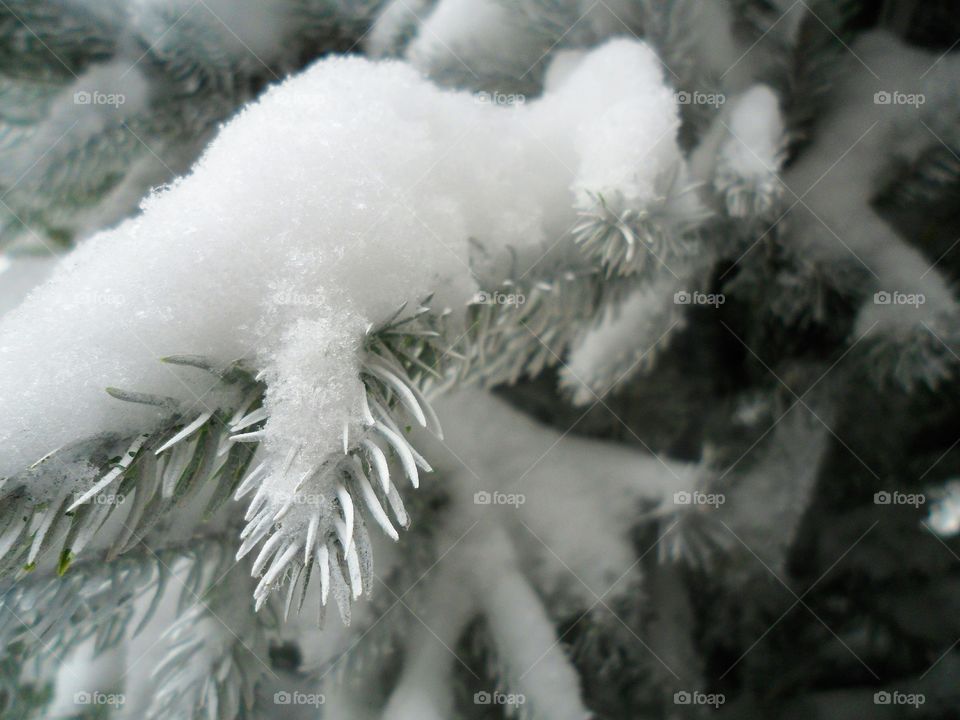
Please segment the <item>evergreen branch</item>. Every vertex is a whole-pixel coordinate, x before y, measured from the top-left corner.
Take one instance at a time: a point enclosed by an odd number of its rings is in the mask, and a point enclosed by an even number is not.
[[[560,375],[560,387],[571,395],[573,402],[578,405],[587,404],[609,392],[622,390],[625,384],[637,375],[648,372],[655,364],[660,354],[668,348],[676,333],[686,325],[685,312],[688,308],[680,301],[691,296],[685,282],[665,274],[653,282],[638,289],[620,304],[607,306],[600,321],[580,334]]]
[[[301,610],[310,581],[318,574],[322,608],[332,592],[344,622],[349,623],[351,601],[372,590],[372,551],[363,511],[394,541],[400,539],[393,522],[406,529],[410,521],[387,459],[387,452],[398,457],[403,476],[417,489],[420,471],[431,472],[432,468],[407,439],[396,418],[401,408],[419,424],[442,438],[440,424],[423,391],[449,361],[449,353],[443,346],[445,313],[432,313],[426,305],[428,297],[418,309],[404,316],[404,306],[380,326],[368,332],[360,370],[364,386],[363,428],[351,438],[349,426],[344,428],[344,453],[327,457],[318,467],[297,479],[292,493],[280,494],[262,480],[262,474],[270,471],[263,463],[248,474],[235,494],[239,500],[260,485],[249,504],[237,558],[242,558],[262,542],[262,546],[252,565],[252,573],[261,579],[254,592],[257,610],[262,607],[273,590],[287,583],[287,612],[295,600]],[[293,448],[279,475],[285,476],[296,452]],[[247,422],[241,418],[236,429],[243,429]]]
[[[388,463],[388,452],[399,459],[402,473],[416,489],[420,471],[431,472],[431,467],[409,442],[396,417],[401,408],[421,425],[440,435],[440,424],[422,389],[441,375],[454,356],[443,347],[445,313],[433,314],[424,305],[405,317],[402,308],[389,321],[368,333],[361,374],[366,390],[363,432],[353,438],[344,430],[345,455],[329,458],[277,505],[267,502],[266,486],[261,484],[249,507],[238,560],[263,540],[267,541],[254,563],[255,574],[264,574],[254,596],[260,609],[272,589],[289,578],[288,569],[296,569],[290,591],[302,577],[300,606],[315,563],[318,567],[324,603],[332,590],[344,615],[349,616],[349,600],[372,586],[372,555],[365,522],[356,508],[364,508],[390,538],[399,539],[394,523],[406,528],[410,521]],[[26,491],[30,481],[25,473],[8,481],[0,521],[0,555],[8,572],[19,566],[32,571],[40,555],[59,556],[58,574],[63,575],[111,514],[131,494],[134,500],[121,531],[111,541],[108,560],[128,551],[161,517],[215,483],[205,515],[209,517],[231,494],[240,499],[252,491],[268,469],[264,464],[249,468],[269,414],[262,405],[265,386],[237,364],[222,370],[209,359],[183,355],[164,358],[166,362],[198,368],[215,374],[232,391],[222,407],[191,416],[175,413],[159,430],[130,439],[103,439],[49,453],[29,473],[52,472],[78,457],[101,474],[85,491],[71,496],[66,488],[49,503],[36,503]],[[174,401],[112,388],[108,390],[117,400],[154,405],[169,412]],[[284,516],[296,531],[274,532]],[[302,560],[293,556],[302,550]]]
[[[688,198],[695,197],[697,185],[679,186],[679,168],[676,168],[667,182],[663,195],[642,210],[616,208],[622,204],[618,199],[608,199],[600,195],[590,195],[594,207],[580,212],[583,222],[573,229],[574,239],[586,255],[603,267],[608,277],[613,275],[650,277],[665,267],[670,273],[672,267],[682,265],[694,254],[696,246],[688,234],[710,216],[706,212],[691,211]]]
[[[689,490],[679,492],[646,517],[650,518],[657,517],[662,518],[659,524],[663,537],[657,548],[657,558],[660,563],[683,563],[692,568],[708,571],[712,569],[718,560],[729,553],[735,541],[722,525],[715,505],[688,502],[690,498],[716,495],[718,490],[718,473],[710,469],[707,461],[702,464],[693,487]]]
[[[641,573],[637,573],[625,581],[626,589],[622,595],[605,601],[610,609],[600,606],[588,611],[566,639],[570,644],[570,654],[584,681],[586,698],[599,717],[605,716],[604,709],[617,704],[611,699],[616,696],[631,698],[630,707],[655,706],[661,701],[663,683],[672,680],[646,647],[637,642],[631,634],[624,632],[624,624],[638,632],[647,625],[653,612]],[[578,618],[584,615],[583,610],[578,607],[572,617]]]
[[[813,0],[805,6],[804,19],[800,22],[795,38],[781,38],[773,37],[779,43],[779,51],[770,55],[772,69],[768,80],[778,88],[785,103],[784,110],[790,143],[789,154],[794,155],[809,141],[818,119],[822,115],[838,77],[837,71],[838,63],[849,50],[846,44],[852,40],[851,22],[863,4],[863,0]],[[757,32],[765,36],[782,16],[779,10],[771,13],[759,13],[754,10],[744,14],[745,19],[754,24]]]
[[[31,576],[7,585],[3,590],[0,606],[7,612],[0,614],[0,645],[8,654],[19,648],[34,658],[51,655],[60,658],[88,638],[95,638],[95,651],[101,652],[142,631],[153,616],[168,585],[171,570],[185,560],[194,569],[185,578],[180,597],[181,606],[203,594],[210,583],[219,577],[232,558],[222,538],[215,537],[195,537],[180,545],[154,550],[143,548],[106,563],[96,560],[78,561],[67,576]],[[151,599],[143,613],[137,616],[135,605],[143,598]]]
[[[429,308],[433,296],[427,296],[412,313],[404,315],[405,306],[401,306],[393,316],[378,327],[368,332],[365,344],[366,361],[389,370],[408,380],[407,384],[424,410],[429,412],[428,405],[421,395],[435,384],[443,382],[453,365],[462,357],[457,350],[458,343],[448,344],[447,320],[451,312],[448,308],[437,313]],[[431,431],[436,432],[439,428],[433,427]],[[384,385],[381,390],[388,391]]]
[[[669,68],[668,79],[679,91],[695,91],[718,94],[722,93],[722,84],[714,68],[699,61],[698,33],[691,30],[702,24],[703,4],[697,0],[639,0],[638,4],[641,14],[642,36],[655,48],[665,68]],[[705,130],[718,113],[714,107],[705,103],[687,103],[679,106],[684,122],[680,138],[682,142],[690,142]]]
[[[874,202],[876,207],[888,210],[892,207],[908,209],[917,206],[934,208],[943,206],[950,197],[955,197],[960,183],[960,146],[951,147],[937,143],[920,153],[909,166],[899,169],[903,170],[889,186],[881,190]]]
[[[740,256],[736,272],[727,279],[723,286],[725,292],[759,310],[761,315],[760,324],[774,324],[794,329],[808,328],[815,325],[825,325],[836,317],[852,316],[855,300],[866,292],[869,278],[866,269],[853,257],[827,262],[801,252],[788,241],[780,227],[769,229],[760,247],[744,253],[743,246],[731,245],[724,254],[734,257]]]
[[[146,532],[172,510],[200,494],[210,481],[219,484],[208,502],[206,513],[208,517],[234,492],[253,457],[252,447],[232,443],[226,419],[232,408],[226,407],[215,413],[208,411],[190,419],[174,413],[158,430],[131,438],[97,438],[52,452],[19,475],[9,479],[3,487],[3,510],[0,514],[0,573],[6,574],[18,568],[32,572],[41,556],[58,558],[57,573],[64,574],[109,517],[132,497],[132,505],[119,531],[111,541],[107,556],[110,560],[135,546]],[[57,480],[60,490],[49,499],[39,501],[26,492],[36,478],[52,475],[67,477],[79,470],[86,476],[100,476],[85,490],[75,491],[69,480]],[[169,400],[110,388],[108,392],[121,401],[157,405],[168,411],[174,404]],[[249,374],[234,368],[229,381],[238,397],[259,386]]]
[[[0,661],[0,717],[18,718],[22,720],[33,720],[42,718],[54,696],[54,685],[53,681],[39,680],[25,677],[27,663],[31,660],[30,649],[20,642],[6,647],[4,655]]]
[[[66,82],[92,64],[110,59],[117,52],[118,28],[109,14],[93,12],[92,6],[67,0],[38,3],[27,0],[5,0],[0,9],[0,67],[5,75],[21,80],[52,82]]]
[[[301,668],[313,680],[347,685],[362,692],[365,698],[377,690],[377,679],[399,661],[403,648],[403,642],[409,635],[409,628],[405,614],[390,611],[397,604],[394,595],[381,593],[370,596],[370,611],[353,623],[353,629],[364,642],[353,644],[317,667]],[[413,588],[403,601],[419,612],[427,589],[417,584],[436,563],[442,552],[437,546],[438,527],[427,523],[410,525],[403,561],[380,573],[384,583],[391,588]],[[443,491],[436,487],[425,487],[423,491],[411,498],[412,515],[443,496]]]
[[[598,270],[560,271],[548,280],[549,272],[519,281],[507,281],[491,292],[480,293],[467,310],[466,357],[456,370],[456,380],[461,383],[476,382],[489,387],[503,382],[513,384],[522,376],[536,376],[562,358],[584,325],[592,322],[598,310],[607,303],[615,303],[626,291],[626,282],[618,277],[606,281]],[[510,297],[524,300],[513,304],[503,304],[487,301],[488,297]]]
[[[879,337],[865,340],[860,354],[869,376],[880,388],[899,387],[909,392],[923,388],[936,389],[944,382],[954,377],[960,364],[960,335],[958,331],[958,319],[954,313],[944,313],[925,323],[910,326],[893,334],[884,334]]]
[[[249,717],[254,705],[257,682],[270,670],[263,659],[267,654],[269,634],[274,633],[280,620],[275,613],[246,616],[247,620],[239,635],[236,629],[225,627],[217,612],[228,612],[238,599],[248,597],[249,585],[242,568],[234,567],[222,580],[218,587],[180,616],[163,636],[167,651],[152,673],[157,687],[145,716],[150,720],[173,717],[189,719],[232,720],[243,717]]]
[[[783,373],[791,385],[798,388],[813,382],[811,393],[802,393],[804,408],[790,392],[765,409],[748,432],[736,418],[730,419],[739,426],[737,446],[720,451],[707,444],[690,488],[667,499],[644,518],[660,518],[672,528],[658,545],[658,557],[661,562],[683,563],[705,572],[716,573],[721,566],[731,584],[745,581],[735,554],[748,552],[762,558],[764,564],[778,572],[783,570],[804,512],[808,507],[829,443],[828,427],[834,417],[835,393],[829,381],[818,387],[827,369],[822,363],[792,366]]]
[[[721,153],[718,159],[713,185],[723,201],[727,212],[733,218],[769,220],[775,219],[779,211],[783,209],[785,187],[776,172],[769,172],[746,177],[726,153]],[[785,149],[781,149],[774,158],[773,167],[779,170],[785,158]],[[739,143],[740,139],[734,138],[732,142]]]
[[[188,168],[222,122],[240,106],[256,97],[262,88],[325,51],[352,48],[369,27],[377,2],[345,4],[334,0],[283,0],[271,6],[245,8],[283,32],[270,52],[253,53],[224,20],[208,7],[161,3],[137,8],[121,3],[92,4],[78,0],[38,3],[27,0],[10,0],[0,5],[0,108],[1,157],[0,188],[6,203],[0,210],[0,245],[18,241],[32,247],[39,234],[61,246],[69,246],[78,235],[113,224],[136,211],[141,196]],[[61,106],[85,95],[73,126],[65,125]],[[88,100],[97,93],[119,97],[118,105],[105,111]],[[54,147],[49,142],[62,134]]]

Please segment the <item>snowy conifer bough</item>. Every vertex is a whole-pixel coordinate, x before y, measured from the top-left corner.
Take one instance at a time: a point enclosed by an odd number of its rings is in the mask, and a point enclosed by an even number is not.
[[[390,537],[398,537],[380,501],[387,499],[398,524],[407,524],[397,490],[402,478],[416,487],[428,466],[399,427],[410,419],[440,435],[439,423],[420,389],[458,353],[446,344],[463,331],[465,308],[480,289],[471,274],[468,240],[480,245],[488,259],[476,272],[491,275],[510,250],[536,259],[571,224],[577,204],[612,195],[623,212],[641,214],[658,201],[657,180],[676,176],[683,160],[675,150],[643,166],[638,162],[652,141],[678,125],[672,97],[652,51],[635,42],[617,40],[594,51],[560,87],[526,106],[507,108],[478,103],[472,95],[439,90],[402,63],[331,59],[266,94],[223,130],[191,174],[148,199],[141,216],[87,241],[2,326],[3,397],[11,398],[1,467],[11,492],[23,488],[25,503],[45,504],[44,522],[51,525],[61,511],[73,512],[108,490],[156,485],[160,498],[176,499],[209,473],[242,478],[236,497],[252,493],[241,556],[269,536],[253,568],[267,571],[256,597],[261,599],[291,561],[326,563],[329,542],[336,539],[350,569],[352,593],[360,593],[358,568],[369,566],[368,540],[357,518],[362,505]],[[465,132],[464,151],[477,162],[444,162],[444,155]],[[247,471],[249,442],[262,445],[262,457]],[[384,449],[399,457],[403,473],[391,476]],[[627,229],[614,242],[629,248],[640,241]],[[32,563],[44,544],[39,541],[26,561]]]
[[[7,141],[1,150],[0,187],[4,188],[4,203],[0,208],[0,245],[24,251],[42,251],[45,246],[71,243],[131,214],[149,188],[186,171],[222,123],[270,82],[300,68],[310,53],[349,48],[349,38],[367,24],[375,4],[364,0],[348,3],[331,0],[280,0],[266,4],[255,0],[136,0],[68,0],[51,5],[30,0],[11,0],[0,7],[0,31],[4,38],[3,60],[13,66],[2,79],[5,107],[1,123]]]
[[[109,14],[94,3],[65,1],[59,22],[18,1],[0,12],[0,36],[12,28],[30,62],[0,90],[26,98],[27,127],[4,115],[0,242],[15,244],[0,260],[0,279],[27,266],[23,250],[77,241],[61,259],[29,269],[0,296],[0,575],[4,580],[0,631],[11,665],[37,658],[36,670],[2,669],[0,681],[16,697],[27,680],[57,679],[50,712],[72,713],[71,692],[122,686],[130,697],[116,717],[273,717],[279,705],[324,705],[323,716],[356,720],[458,717],[467,694],[522,717],[567,720],[650,708],[672,716],[675,693],[710,688],[698,595],[748,595],[761,573],[786,574],[823,466],[844,449],[880,480],[834,429],[847,418],[839,393],[866,375],[904,395],[943,386],[956,370],[959,310],[945,271],[900,235],[873,205],[876,179],[890,169],[889,145],[919,164],[932,139],[958,145],[956,58],[913,50],[882,31],[835,43],[856,4],[728,2],[578,2],[285,0],[274,4],[143,0]],[[570,427],[548,428],[489,392],[508,385],[515,402],[546,380],[571,418]],[[616,416],[610,439],[626,429],[644,451],[571,433],[599,407]],[[666,428],[653,449],[610,407],[623,397]],[[952,494],[944,492],[933,515],[936,532],[949,533]],[[893,87],[926,99],[914,106],[876,101]],[[693,342],[721,347],[716,368],[691,351]],[[80,144],[90,154],[89,175],[66,162]],[[59,68],[28,37],[63,52]],[[78,37],[97,38],[95,58],[84,55]],[[72,678],[89,652],[91,678]],[[463,655],[488,663],[483,678]],[[317,59],[327,49],[365,52]],[[124,652],[124,673],[105,667]],[[323,623],[332,603],[341,621]]]
[[[578,260],[576,247],[550,248],[576,221],[577,211],[595,213],[598,228],[608,226],[609,201],[625,219],[605,233],[604,263],[630,263],[644,252],[636,246],[666,232],[657,213],[686,170],[676,144],[677,110],[653,51],[634,41],[618,40],[596,49],[542,98],[512,108],[482,103],[469,93],[440,90],[403,63],[348,58],[327,60],[271,91],[226,126],[189,175],[152,195],[139,216],[85,242],[2,325],[2,395],[11,400],[2,433],[6,519],[1,545],[6,568],[55,562],[62,575],[110,515],[116,515],[109,556],[129,550],[164,513],[202,498],[211,514],[229,496],[249,499],[237,559],[255,550],[256,608],[286,582],[288,603],[302,604],[313,576],[323,605],[331,592],[348,623],[351,601],[374,586],[371,523],[394,541],[410,521],[400,491],[407,482],[416,489],[431,465],[414,446],[403,426],[420,425],[442,439],[441,423],[424,394],[485,360],[475,346],[463,341],[472,303],[485,279],[502,278],[511,256],[533,263],[546,252]],[[482,261],[471,260],[471,244],[482,249]],[[629,223],[643,219],[643,236]]]

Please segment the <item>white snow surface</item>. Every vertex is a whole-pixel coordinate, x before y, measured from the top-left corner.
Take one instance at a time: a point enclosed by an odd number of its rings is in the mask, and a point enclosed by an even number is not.
[[[669,344],[672,333],[681,331],[684,326],[683,306],[677,304],[675,293],[681,290],[685,282],[667,273],[663,273],[651,283],[635,290],[619,304],[606,308],[601,319],[582,333],[571,350],[568,362],[561,370],[561,384],[572,391],[574,402],[581,404],[591,403],[648,366],[658,349]]]
[[[822,119],[816,141],[784,175],[790,204],[799,196],[804,201],[791,211],[792,241],[800,253],[824,263],[852,261],[866,271],[875,291],[924,298],[920,304],[876,304],[872,291],[861,308],[854,333],[859,338],[873,331],[895,336],[923,329],[923,325],[960,312],[955,296],[934,258],[928,258],[913,244],[914,238],[903,239],[872,207],[877,181],[896,153],[908,161],[938,142],[934,134],[942,118],[951,117],[960,81],[960,60],[946,55],[940,62],[937,53],[911,48],[886,31],[873,31],[857,39],[849,71],[833,92],[835,102]],[[905,96],[920,95],[924,103],[878,102],[878,96],[895,92]],[[874,68],[875,78],[864,67]]]
[[[762,180],[775,175],[780,170],[785,128],[776,95],[770,87],[760,84],[753,87],[736,100],[729,119],[731,137],[725,144],[722,151],[724,159],[739,176],[749,180]]]
[[[943,487],[933,493],[934,501],[931,506],[928,515],[928,521],[937,533],[948,538],[960,532],[960,479],[951,479],[945,483]]]
[[[217,403],[213,378],[202,371],[163,364],[158,359],[171,354],[200,354],[224,365],[241,358],[264,373],[269,384],[266,452],[285,456],[290,445],[310,442],[302,461],[316,463],[339,445],[343,424],[359,417],[358,353],[367,327],[385,319],[405,301],[414,303],[437,290],[439,303],[461,309],[477,289],[467,262],[470,238],[483,244],[492,258],[509,248],[534,253],[563,237],[574,220],[575,193],[592,182],[641,203],[657,164],[636,163],[637,152],[676,141],[665,137],[677,113],[653,51],[638,42],[617,39],[591,52],[565,82],[539,100],[504,106],[436,88],[407,65],[345,56],[324,60],[275,88],[225,126],[190,174],[144,200],[143,214],[88,240],[60,263],[50,280],[0,321],[0,394],[5,410],[0,433],[0,476],[12,475],[55,448],[103,432],[133,433],[154,428],[161,418],[155,409],[114,399],[103,391],[108,386],[172,397],[196,415]]]

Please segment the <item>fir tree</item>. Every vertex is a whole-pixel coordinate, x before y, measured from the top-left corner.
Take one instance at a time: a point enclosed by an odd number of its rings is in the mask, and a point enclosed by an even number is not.
[[[958,488],[956,372],[960,359],[960,312],[954,291],[960,128],[957,25],[939,2],[701,0],[507,0],[8,2],[0,6],[0,399],[1,717],[295,718],[694,717],[951,717],[957,706]]]

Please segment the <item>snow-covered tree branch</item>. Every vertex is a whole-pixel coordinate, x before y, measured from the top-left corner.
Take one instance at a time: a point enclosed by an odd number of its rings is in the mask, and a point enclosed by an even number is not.
[[[639,717],[821,717],[837,696],[834,718],[877,716],[912,705],[936,716],[955,701],[957,622],[921,622],[923,604],[957,598],[956,403],[960,316],[954,284],[960,146],[956,43],[938,2],[698,0],[363,0],[26,2],[0,3],[0,514],[0,717],[350,718]]]

